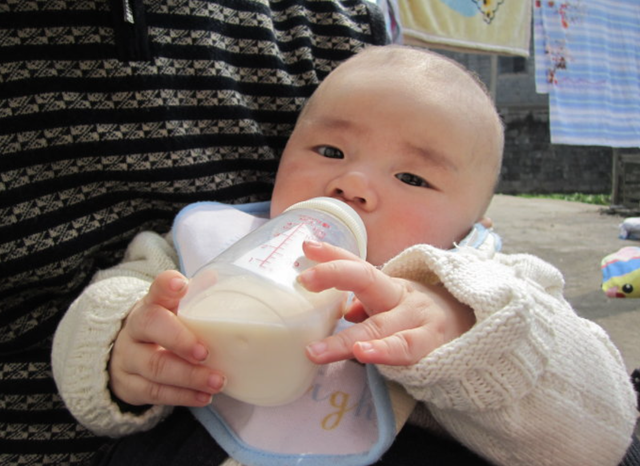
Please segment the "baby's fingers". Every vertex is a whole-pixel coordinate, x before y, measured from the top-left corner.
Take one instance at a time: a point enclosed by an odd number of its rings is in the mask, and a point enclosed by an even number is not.
[[[347,291],[352,291],[370,315],[390,310],[399,304],[405,295],[406,287],[398,281],[393,279],[366,262],[359,260],[339,259],[318,264],[300,274],[299,281],[307,290],[316,292],[332,288]],[[322,243],[317,249],[328,249],[336,247]]]
[[[421,327],[394,333],[390,333],[372,328],[372,323],[375,327],[374,317],[366,321],[344,330],[337,334],[310,345],[307,350],[310,359],[317,364],[324,364],[340,360],[354,358],[363,363],[394,365],[411,365],[416,363],[426,355],[442,344],[442,339],[432,333],[428,327]]]
[[[172,406],[201,407],[206,406],[212,402],[212,394],[205,392],[196,391],[168,385],[163,385],[154,383],[150,383],[146,380],[140,379],[144,385],[144,389],[148,394],[148,399],[153,400],[150,404],[149,402],[143,404],[163,405]]]
[[[224,379],[221,374],[214,372],[205,366],[197,364],[192,364],[153,344],[137,345],[137,357],[121,360],[119,371],[112,361],[111,380],[112,387],[119,397],[131,404],[159,404],[168,405],[199,406],[210,401],[211,395],[220,391],[224,385]]]
[[[188,281],[181,273],[175,270],[168,270],[159,274],[152,283],[147,294],[144,299],[145,303],[150,305],[153,304],[163,307],[172,311],[176,310],[179,302],[186,292]]]
[[[434,350],[433,339],[428,337],[425,333],[424,329],[414,329],[404,332],[398,333],[382,339],[356,342],[353,348],[354,357],[362,363],[393,365],[411,365],[416,363],[427,354]]]
[[[205,346],[198,342],[196,337],[178,318],[174,313],[158,305],[146,305],[142,300],[127,318],[123,330],[132,341],[150,343],[154,343],[170,351],[187,360],[194,362],[200,362],[206,359],[208,352]]]
[[[211,402],[212,394],[202,391],[193,390],[151,382],[141,377],[132,375],[127,380],[127,390],[136,395],[130,396],[119,396],[119,398],[134,406],[138,406],[150,404],[155,405],[182,406],[195,407],[206,406]]]
[[[378,341],[415,330],[421,327],[420,316],[413,313],[411,309],[403,306],[394,312],[385,312],[377,314],[359,323],[345,329],[336,334],[308,346],[307,353],[310,359],[318,365],[355,357],[359,360],[369,348],[365,346],[357,350],[356,345],[365,342]],[[416,336],[409,334],[407,341],[408,345],[394,343],[392,355],[399,354],[402,362],[396,362],[400,364],[410,359],[416,361],[416,354],[424,348],[430,339],[424,336],[427,332],[422,330],[423,343],[416,347]],[[373,353],[360,362],[373,362],[368,359],[374,358]],[[381,345],[377,345],[374,349],[379,350]]]
[[[187,293],[188,280],[176,270],[168,270],[158,275],[151,285],[147,294],[136,307],[127,320],[125,328],[133,340],[155,343],[169,350],[186,359],[194,361],[203,361],[207,355],[207,351],[205,347],[197,342],[196,338],[176,316],[176,311],[181,298]]]

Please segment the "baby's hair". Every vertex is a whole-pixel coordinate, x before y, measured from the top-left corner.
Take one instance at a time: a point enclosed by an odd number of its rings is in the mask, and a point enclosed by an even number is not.
[[[393,53],[398,52],[413,51],[424,54],[426,56],[436,57],[454,66],[464,74],[470,77],[486,97],[489,103],[495,112],[496,118],[501,130],[504,130],[504,125],[495,106],[492,96],[488,88],[476,72],[470,70],[455,60],[444,55],[432,51],[428,49],[405,45],[392,44],[384,46],[368,46],[355,55],[346,60],[344,63],[348,63],[352,61],[358,60],[364,56],[378,54],[383,64],[388,66],[391,62],[395,61],[407,63],[415,66],[415,61],[408,61],[405,53]],[[307,107],[313,99],[313,95],[308,100],[301,110],[299,117],[303,115]]]
[[[401,52],[409,50],[424,54],[426,56],[434,57],[442,60],[454,66],[464,74],[470,77],[473,81],[483,93],[489,101],[495,112],[501,127],[504,128],[503,123],[495,106],[493,98],[486,84],[480,77],[478,73],[467,68],[457,61],[449,57],[425,48],[406,45],[393,44],[385,46],[369,46],[363,49],[357,54],[350,58],[347,62],[370,53],[383,53],[387,56],[384,62],[388,64],[391,59],[396,59],[415,65],[414,61],[407,61],[406,55],[401,53],[393,53],[396,52]]]

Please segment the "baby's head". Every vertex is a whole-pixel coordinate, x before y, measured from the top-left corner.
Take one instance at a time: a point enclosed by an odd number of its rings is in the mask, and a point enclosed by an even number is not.
[[[503,145],[503,128],[492,101],[480,82],[455,62],[435,53],[398,46],[370,47],[343,63],[322,82],[303,110],[282,157],[273,194],[271,214],[275,216],[294,203],[314,197],[329,196],[344,200],[362,216],[369,236],[368,260],[379,266],[412,244],[425,243],[447,249],[466,236],[473,224],[483,217],[491,199],[499,175]]]

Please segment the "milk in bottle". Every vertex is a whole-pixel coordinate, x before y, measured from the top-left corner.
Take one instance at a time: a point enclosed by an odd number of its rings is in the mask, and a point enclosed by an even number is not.
[[[210,355],[204,363],[225,374],[228,382],[223,392],[241,401],[264,406],[284,404],[295,400],[308,389],[318,369],[305,355],[305,345],[330,335],[342,313],[348,293],[332,289],[317,293],[309,292],[296,282],[297,275],[314,264],[303,256],[302,243],[308,239],[328,242],[346,249],[364,259],[366,255],[366,230],[357,213],[345,203],[331,198],[316,198],[296,204],[247,235],[196,272],[190,283],[188,293],[180,303],[178,315],[208,348]]]

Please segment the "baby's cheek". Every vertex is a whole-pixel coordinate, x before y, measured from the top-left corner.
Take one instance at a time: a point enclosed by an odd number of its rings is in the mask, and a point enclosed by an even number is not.
[[[394,233],[390,231],[385,231],[372,235],[370,234],[368,239],[369,241],[367,261],[376,266],[380,266],[387,262],[409,247],[422,242],[418,240],[418,235],[408,236],[404,232]]]

